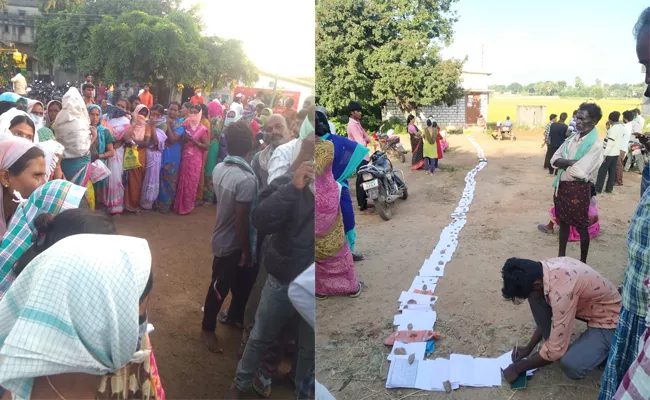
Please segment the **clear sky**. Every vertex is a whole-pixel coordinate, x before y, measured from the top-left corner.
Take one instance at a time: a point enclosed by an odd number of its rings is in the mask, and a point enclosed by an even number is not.
[[[484,69],[492,73],[492,84],[504,84],[514,82],[523,84],[547,80],[565,80],[572,86],[576,76],[580,76],[586,84],[593,84],[596,78],[605,83],[639,83],[644,80],[635,50],[635,42],[632,32],[638,16],[650,3],[646,0],[552,0],[536,1],[514,0],[460,0],[455,6],[461,19],[455,26],[454,43],[442,53],[448,57],[462,58],[467,54],[469,58],[466,68],[477,69],[481,67],[481,45],[484,44]]]
[[[227,38],[238,39],[244,42],[244,47],[251,60],[263,71],[290,77],[313,77],[315,73],[315,2],[311,0],[251,0],[239,2],[228,0],[184,0],[184,6],[198,3],[202,4],[202,13],[207,34]]]

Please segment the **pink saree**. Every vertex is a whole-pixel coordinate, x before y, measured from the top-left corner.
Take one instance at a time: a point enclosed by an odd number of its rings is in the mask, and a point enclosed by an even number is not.
[[[333,176],[332,165],[334,150],[333,144],[329,141],[318,140],[316,144],[315,159],[316,157],[315,198],[316,274],[315,294],[324,295],[343,295],[356,292],[359,284],[357,280],[351,251],[345,236],[340,207],[340,188]]]
[[[194,209],[197,191],[201,176],[203,172],[203,157],[204,151],[195,146],[191,141],[183,143],[181,164],[179,174],[179,179],[176,196],[173,207],[174,211],[181,215],[189,214]],[[208,134],[207,130],[204,125],[199,124],[195,129],[191,129],[188,123],[186,126],[186,135],[191,135],[194,139],[198,141],[204,136]]]

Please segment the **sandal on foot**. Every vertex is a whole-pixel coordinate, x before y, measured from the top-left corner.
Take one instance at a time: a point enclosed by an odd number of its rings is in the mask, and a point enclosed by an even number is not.
[[[316,299],[320,300],[324,300],[328,298],[329,296],[327,295],[317,294],[315,295]]]
[[[260,397],[265,398],[269,398],[271,394],[271,381],[272,380],[268,379],[268,384],[266,384],[263,381],[264,378],[258,375],[254,378],[252,386],[254,390]]]
[[[353,261],[356,262],[364,261],[365,259],[364,255],[358,254],[353,253],[352,255],[353,257]]]
[[[240,323],[233,320],[228,319],[227,314],[227,312],[221,312],[218,314],[218,318],[217,318],[220,323],[224,325],[228,325],[237,326],[238,328],[242,328],[243,326],[244,325]]]
[[[360,297],[362,290],[362,282],[359,282],[358,285],[357,291],[348,295],[352,298],[356,298]]]
[[[540,232],[548,234],[552,234],[553,232],[552,230],[550,231],[547,229],[545,225],[541,224],[540,223],[537,227]]]

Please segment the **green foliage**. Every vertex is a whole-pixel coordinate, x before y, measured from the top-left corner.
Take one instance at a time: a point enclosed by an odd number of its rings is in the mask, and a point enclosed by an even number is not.
[[[457,0],[421,0],[416,2],[408,0],[316,0],[316,89],[319,102],[334,115],[344,114],[345,108],[350,100],[356,100],[376,117],[380,114],[380,107],[386,99],[395,99],[402,109],[408,111],[414,109],[419,104],[451,104],[463,95],[460,79],[462,62],[453,60],[443,60],[439,54],[440,46],[450,44],[453,32],[452,25],[457,19],[450,6]],[[379,120],[370,120],[370,112],[364,112],[364,125],[368,130],[378,128]]]
[[[240,80],[249,83],[257,80],[257,71],[246,55],[241,42],[213,37],[202,36],[198,9],[194,8],[187,11],[178,9],[179,0],[87,0],[81,5],[72,5],[66,8],[64,13],[52,12],[37,19],[37,35],[36,39],[37,55],[44,64],[59,65],[85,73],[91,73],[111,83],[132,79],[142,82],[150,82],[161,77],[167,85],[188,84],[192,86],[200,86],[208,90],[215,86],[222,87]]]
[[[392,128],[395,134],[403,134],[407,133],[407,127],[403,120],[397,117],[393,117],[386,121],[385,121],[381,132],[386,132]]]
[[[558,96],[570,98],[580,97],[581,98],[588,97],[596,99],[609,98],[641,98],[644,90],[644,83],[632,84],[603,84],[600,80],[596,80],[594,86],[586,86],[578,76],[575,80],[580,86],[567,86],[566,81],[543,81],[532,83],[524,87],[517,83],[512,83],[508,85],[491,85],[490,89],[498,93],[509,92],[516,94],[543,96]]]

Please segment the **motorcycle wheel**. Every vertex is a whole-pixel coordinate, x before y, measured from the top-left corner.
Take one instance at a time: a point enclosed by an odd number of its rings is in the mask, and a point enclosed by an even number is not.
[[[408,190],[409,189],[405,188],[404,189],[401,196],[399,197],[403,200],[407,200],[408,196]]]
[[[377,210],[381,218],[385,221],[389,221],[392,217],[391,204],[381,200],[382,196],[384,199],[386,196],[385,191],[380,185],[379,194],[379,198],[376,204]]]

